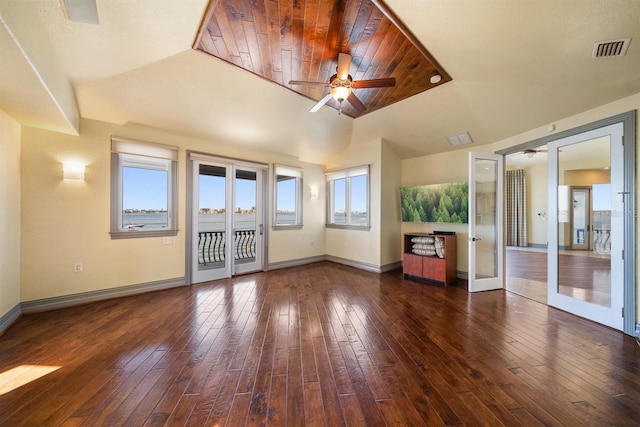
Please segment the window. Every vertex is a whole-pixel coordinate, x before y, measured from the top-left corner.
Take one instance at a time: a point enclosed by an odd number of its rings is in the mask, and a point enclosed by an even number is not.
[[[303,223],[302,216],[303,173],[302,169],[279,165],[274,165],[274,197],[275,201],[274,206],[274,228],[284,229],[293,227],[297,228],[302,227]]]
[[[142,237],[173,236],[177,234],[176,218],[177,206],[176,180],[177,156],[177,147],[167,146],[144,142],[137,142],[112,138],[111,151],[111,221],[110,234],[112,239]]]
[[[327,183],[327,194],[328,226],[338,227],[359,228],[369,228],[369,166],[363,166],[355,168],[327,173],[326,175]]]

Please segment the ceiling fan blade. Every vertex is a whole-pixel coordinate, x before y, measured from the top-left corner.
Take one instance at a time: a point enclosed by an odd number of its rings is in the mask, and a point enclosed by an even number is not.
[[[316,112],[333,97],[332,96],[331,94],[328,94],[323,98],[316,104],[314,106],[310,111],[311,112]]]
[[[396,84],[396,78],[383,78],[381,79],[361,80],[352,82],[351,87],[355,89],[362,88],[390,87],[394,87]]]
[[[305,81],[291,80],[290,82],[289,80],[289,85],[299,85],[318,86],[330,86],[329,84],[325,82]]]
[[[348,78],[352,59],[351,55],[343,53],[339,53],[338,60],[337,71],[337,75],[340,80],[345,80]]]
[[[366,110],[366,106],[361,102],[353,92],[351,92],[347,98],[347,100],[358,112],[362,112]]]

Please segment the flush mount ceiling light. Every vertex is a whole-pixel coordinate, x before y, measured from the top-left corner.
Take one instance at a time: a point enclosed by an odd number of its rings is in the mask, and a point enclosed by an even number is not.
[[[465,132],[453,135],[447,136],[447,138],[449,142],[452,146],[455,146],[471,144],[473,141],[468,131],[466,132]]]

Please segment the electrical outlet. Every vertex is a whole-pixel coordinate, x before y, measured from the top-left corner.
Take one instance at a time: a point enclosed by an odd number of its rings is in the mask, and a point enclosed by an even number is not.
[[[76,263],[74,266],[74,272],[82,272],[83,270],[83,264],[81,263]]]

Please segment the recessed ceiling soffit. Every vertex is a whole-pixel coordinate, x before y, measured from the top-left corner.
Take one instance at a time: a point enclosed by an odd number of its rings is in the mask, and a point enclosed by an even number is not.
[[[325,104],[349,116],[356,118],[450,81],[451,77],[446,72],[381,0],[210,0],[193,48],[226,61],[316,101],[322,100],[329,92],[329,88],[321,85],[300,86],[288,84],[292,80],[328,83],[336,72],[339,53],[351,54],[352,59],[349,73],[354,81],[375,79],[396,78],[396,87],[359,88],[352,91],[367,109],[360,111],[348,102],[339,103],[333,99]],[[441,81],[432,84],[433,75],[441,75]]]

